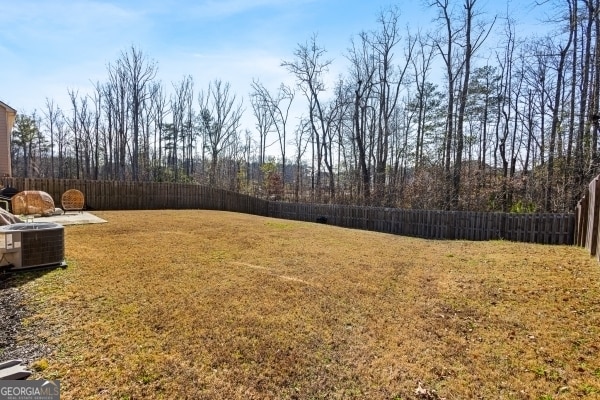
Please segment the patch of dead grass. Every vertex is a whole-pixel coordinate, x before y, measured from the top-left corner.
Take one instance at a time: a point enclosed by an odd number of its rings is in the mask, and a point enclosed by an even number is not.
[[[270,399],[355,398],[374,399],[415,398],[418,385],[447,399],[488,398],[522,399],[600,397],[600,266],[580,248],[501,242],[432,241],[238,214],[208,211],[153,211],[149,212],[97,212],[108,224],[65,227],[68,268],[50,273],[24,285],[36,314],[28,323],[35,327],[39,339],[50,342],[56,350],[36,377],[61,379],[63,399],[134,399],[185,398]]]

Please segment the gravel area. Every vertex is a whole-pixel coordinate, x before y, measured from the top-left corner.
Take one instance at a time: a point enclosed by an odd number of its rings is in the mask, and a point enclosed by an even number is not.
[[[35,339],[35,335],[25,329],[22,322],[31,312],[26,305],[25,296],[22,292],[17,281],[14,276],[8,275],[0,275],[0,362],[15,359],[23,360],[24,365],[31,365],[31,363],[44,357],[51,352],[49,347]]]

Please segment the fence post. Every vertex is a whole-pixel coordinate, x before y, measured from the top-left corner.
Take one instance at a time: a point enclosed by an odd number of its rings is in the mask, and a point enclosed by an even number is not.
[[[579,214],[576,221],[577,225],[577,245],[581,247],[585,247],[585,240],[587,236],[587,231],[588,223],[587,216],[588,218],[589,192],[589,188],[585,187],[585,192],[582,198],[578,203],[577,209]]]
[[[598,236],[598,214],[600,210],[600,189],[599,178],[598,176],[590,182],[588,192],[589,196],[588,209],[588,223],[585,247],[586,247],[592,256],[596,255]]]

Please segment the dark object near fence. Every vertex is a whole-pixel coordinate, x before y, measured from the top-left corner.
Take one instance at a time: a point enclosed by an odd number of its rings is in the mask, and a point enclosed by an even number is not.
[[[20,192],[18,189],[17,189],[13,187],[9,186],[0,190],[0,196],[2,196],[6,198],[11,198],[16,194]]]
[[[20,192],[19,190],[9,185],[7,187],[0,189],[0,206],[4,209],[9,212],[12,212],[11,202],[11,198],[15,195]]]
[[[0,380],[23,380],[28,378],[31,374],[31,372],[25,369],[22,365],[22,360],[9,360],[11,361],[0,362]]]
[[[9,212],[12,212],[11,207],[11,198],[18,193],[19,193],[19,190],[9,185],[7,187],[0,189],[0,206],[4,209]]]
[[[316,218],[316,222],[318,223],[327,224],[328,219],[326,218],[328,217],[323,216],[319,216]]]
[[[7,197],[0,195],[0,207],[6,211],[9,212],[11,211],[11,199]]]

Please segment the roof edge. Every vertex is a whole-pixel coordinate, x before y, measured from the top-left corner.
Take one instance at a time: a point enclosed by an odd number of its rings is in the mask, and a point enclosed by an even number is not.
[[[15,113],[16,115],[17,111],[18,110],[16,110],[5,103],[1,101],[0,102],[0,106],[6,109],[11,112]]]

